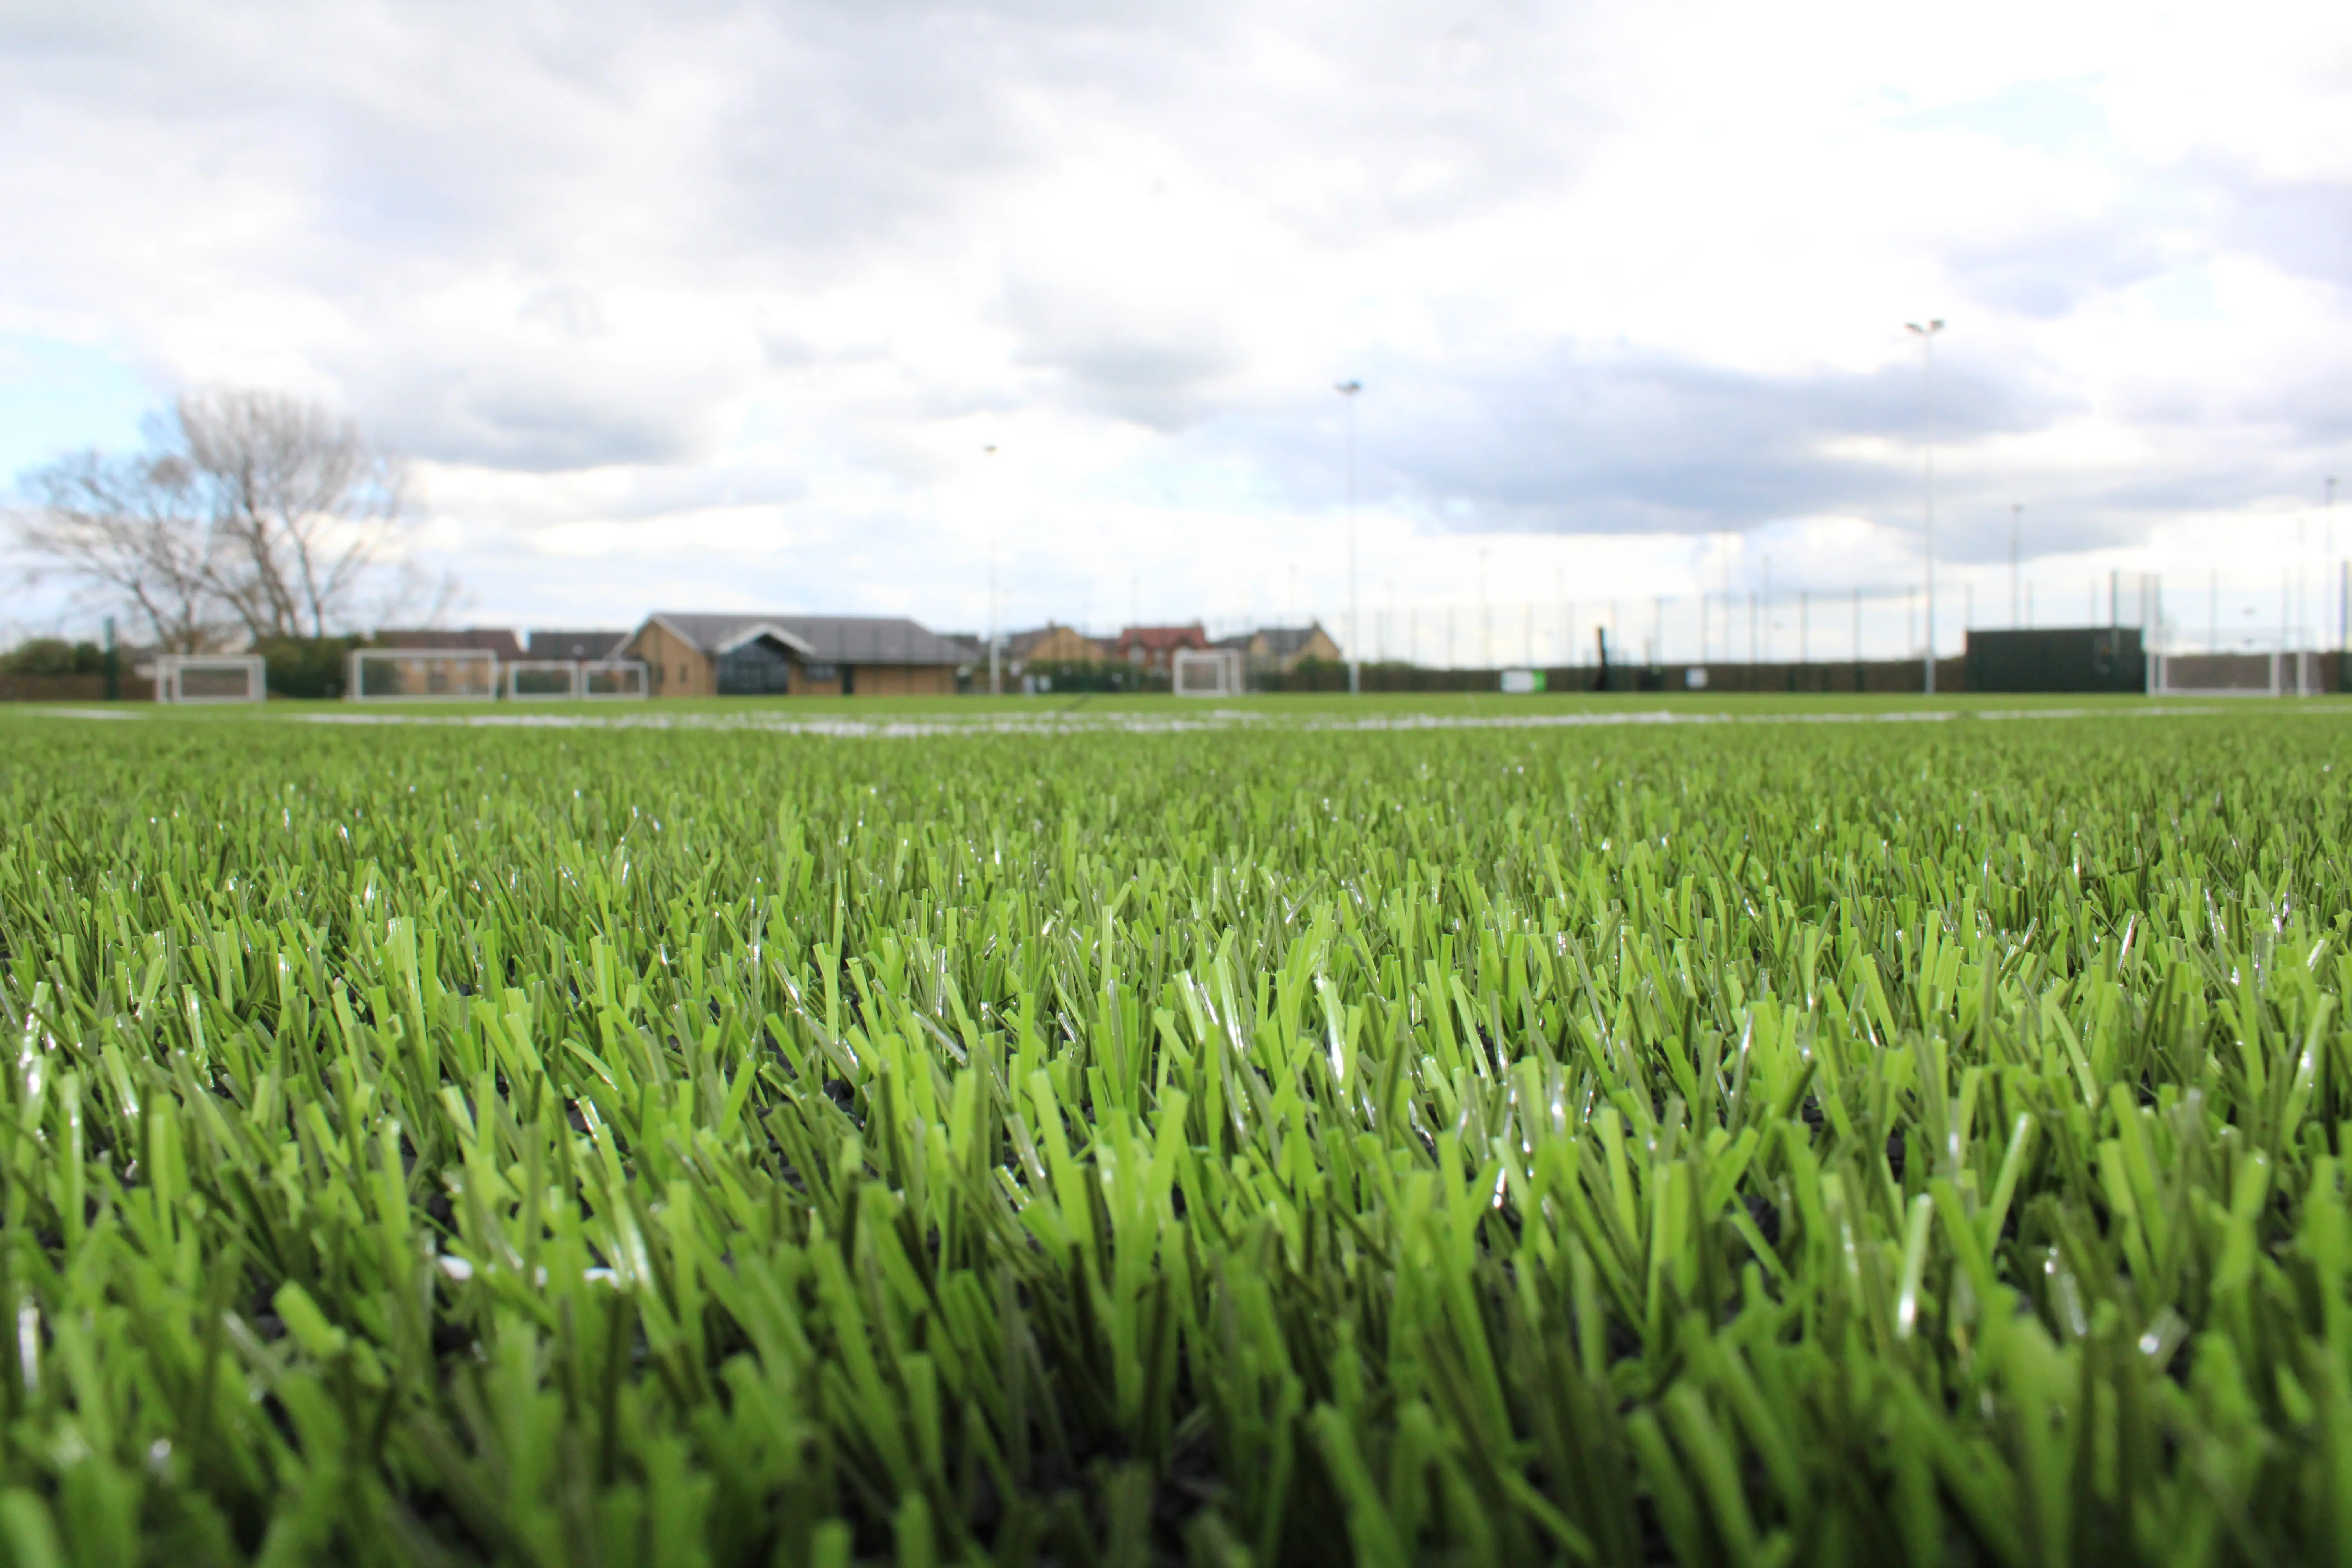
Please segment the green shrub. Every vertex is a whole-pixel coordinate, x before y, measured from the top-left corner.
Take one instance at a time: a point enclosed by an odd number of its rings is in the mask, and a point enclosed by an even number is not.
[[[265,639],[251,649],[265,658],[267,687],[271,697],[304,699],[339,699],[344,694],[348,655],[362,640],[351,637]]]
[[[86,641],[71,643],[60,638],[32,638],[0,656],[0,674],[36,676],[64,676],[104,673],[104,652],[96,643]]]

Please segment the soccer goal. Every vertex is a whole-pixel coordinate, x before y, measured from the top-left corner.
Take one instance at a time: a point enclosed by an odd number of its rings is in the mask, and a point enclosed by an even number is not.
[[[493,651],[467,649],[390,649],[361,648],[349,654],[345,696],[350,700],[424,700],[493,701],[499,693],[499,659]]]
[[[581,679],[581,696],[592,700],[644,700],[649,697],[649,669],[646,663],[636,660],[610,659],[583,662],[579,667]]]
[[[516,660],[504,665],[506,696],[512,700],[576,699],[583,695],[581,663],[575,660]]]
[[[1243,655],[1234,649],[1179,649],[1174,653],[1171,671],[1173,693],[1185,697],[1218,697],[1240,695],[1244,689]]]
[[[2312,652],[2258,652],[2148,655],[2148,694],[2158,696],[2313,696],[2321,690],[2319,656]]]
[[[258,702],[266,700],[266,663],[261,656],[215,656],[163,655],[155,660],[156,701],[167,703]]]

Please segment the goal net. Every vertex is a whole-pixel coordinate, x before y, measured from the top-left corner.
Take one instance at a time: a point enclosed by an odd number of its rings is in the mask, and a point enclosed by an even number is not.
[[[644,700],[649,696],[648,666],[638,660],[602,660],[583,662],[580,666],[581,695],[591,700]]]
[[[2320,689],[2319,657],[2313,652],[2257,652],[2148,655],[2148,693],[2160,696],[2297,696],[2316,694]]]
[[[164,655],[155,660],[156,700],[168,703],[257,702],[266,700],[266,663],[261,656],[208,656]]]
[[[1229,649],[1192,650],[1181,648],[1174,653],[1171,669],[1173,692],[1180,697],[1217,697],[1239,695],[1244,690],[1243,658],[1239,651]]]
[[[505,664],[506,695],[510,699],[574,699],[583,695],[579,660],[521,660]]]
[[[493,700],[499,694],[499,660],[495,653],[484,650],[451,649],[355,649],[349,655],[345,697],[352,700]]]

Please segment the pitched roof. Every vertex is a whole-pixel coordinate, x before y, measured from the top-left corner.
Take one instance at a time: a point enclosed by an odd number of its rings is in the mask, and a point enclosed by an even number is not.
[[[707,654],[722,654],[765,635],[791,648],[806,662],[864,665],[951,665],[963,662],[966,657],[951,641],[905,617],[819,616],[794,615],[656,612],[650,617]]]
[[[1026,656],[1030,650],[1052,636],[1058,628],[1050,623],[1042,627],[1011,632],[1005,635],[1003,646],[1006,656],[1018,658]]]
[[[1132,626],[1122,627],[1117,639],[1118,647],[1139,646],[1148,649],[1207,647],[1204,628],[1198,622],[1181,626]]]
[[[621,645],[628,639],[630,632],[624,630],[532,630],[527,634],[527,657],[533,659],[570,659],[598,660],[615,657]]]
[[[1021,658],[1032,657],[1040,646],[1059,636],[1074,637],[1099,655],[1104,646],[1100,640],[1087,636],[1074,627],[1049,621],[1043,626],[1011,632],[1005,638],[1004,647],[1007,657]]]
[[[1318,621],[1304,626],[1276,626],[1261,628],[1257,635],[1265,638],[1268,655],[1278,658],[1289,658],[1301,653],[1322,630]]]
[[[511,628],[384,628],[376,632],[371,641],[377,647],[423,651],[438,650],[488,651],[506,660],[523,658],[521,645]]]

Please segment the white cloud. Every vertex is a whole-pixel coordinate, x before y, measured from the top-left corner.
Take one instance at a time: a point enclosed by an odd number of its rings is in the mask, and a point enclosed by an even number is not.
[[[12,7],[0,25],[1,331],[141,366],[156,386],[244,381],[331,396],[407,451],[483,614],[536,620],[627,619],[656,600],[904,609],[945,626],[984,623],[992,553],[1011,618],[1282,613],[1295,570],[1305,607],[1340,611],[1341,431],[1333,380],[1360,375],[1364,578],[1429,600],[1475,595],[1473,534],[1523,595],[1685,593],[1715,570],[1714,535],[1745,532],[1784,583],[1901,584],[1916,573],[1918,366],[1903,320],[1943,314],[1945,542],[1958,572],[2005,562],[2009,502],[2027,501],[2033,552],[2072,574],[2085,562],[2187,559],[2184,539],[2294,505],[2352,457],[2346,274],[2352,254],[2352,27],[2321,7],[1992,5],[1949,14],[1845,2],[1790,7],[1263,3],[949,5],[802,5]],[[49,374],[47,352],[0,359],[0,376]]]

